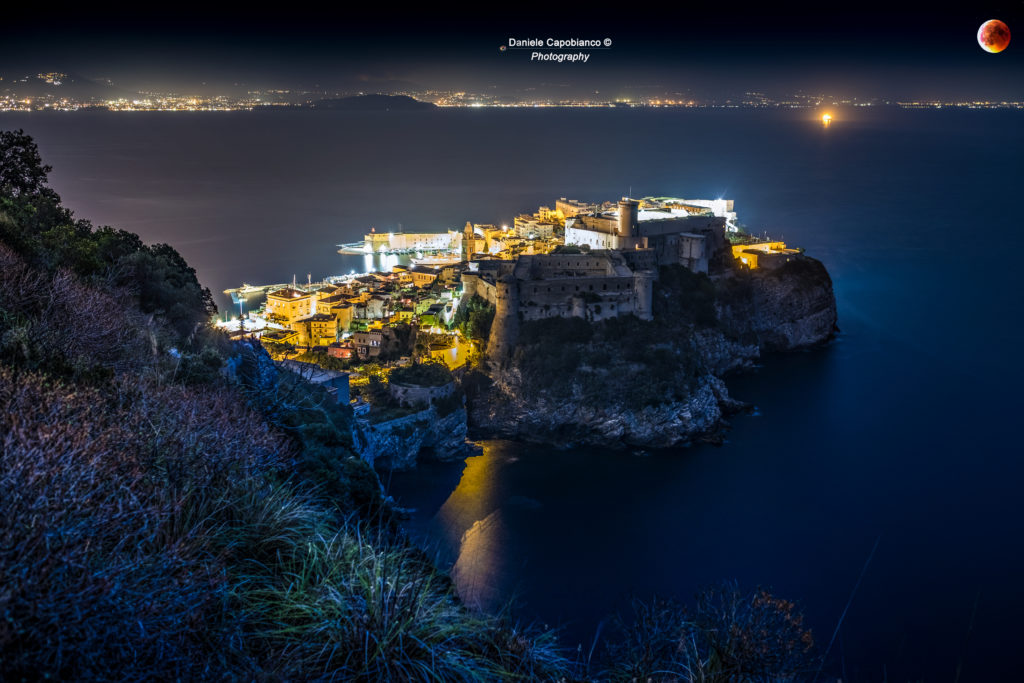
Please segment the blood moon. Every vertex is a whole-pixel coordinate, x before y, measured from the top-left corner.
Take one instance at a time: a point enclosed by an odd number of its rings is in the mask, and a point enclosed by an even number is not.
[[[978,31],[977,38],[979,45],[988,52],[993,53],[997,53],[1003,51],[1008,45],[1010,41],[1010,32],[1008,26],[1003,22],[996,19],[991,19],[982,24]]]

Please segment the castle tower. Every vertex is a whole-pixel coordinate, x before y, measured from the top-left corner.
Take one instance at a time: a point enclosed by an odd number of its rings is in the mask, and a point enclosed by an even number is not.
[[[518,282],[510,273],[501,277],[496,284],[496,310],[489,337],[487,352],[487,357],[494,363],[501,364],[510,358],[518,338],[519,326],[519,299]]]
[[[634,272],[634,294],[635,298],[634,311],[637,317],[643,320],[653,320],[653,282],[655,278],[655,271],[647,270],[643,270]]]
[[[463,260],[469,260],[471,257],[474,250],[475,242],[475,233],[471,222],[467,221],[463,231],[463,236],[461,242],[461,254]]]
[[[621,237],[628,237],[637,235],[638,215],[639,202],[626,197],[623,197],[618,203],[618,217],[617,234]]]

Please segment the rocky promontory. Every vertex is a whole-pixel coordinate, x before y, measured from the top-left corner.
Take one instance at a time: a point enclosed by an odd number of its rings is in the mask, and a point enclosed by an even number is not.
[[[746,405],[730,397],[723,377],[730,372],[753,367],[763,353],[790,351],[824,344],[836,333],[837,312],[831,279],[822,263],[805,255],[773,270],[727,269],[711,277],[676,267],[661,267],[654,293],[654,321],[644,321],[631,317],[592,322],[579,318],[561,318],[524,322],[515,351],[508,363],[495,363],[466,379],[471,437],[506,438],[549,443],[562,447],[593,445],[608,447],[670,447],[700,440],[717,440],[729,414],[742,410]]]
[[[380,470],[403,470],[415,467],[419,458],[428,453],[436,459],[449,460],[462,458],[471,450],[467,444],[467,424],[465,408],[459,407],[447,413],[432,405],[420,411],[402,418],[380,422],[374,422],[368,419],[356,420],[354,432],[354,450],[366,461]]]

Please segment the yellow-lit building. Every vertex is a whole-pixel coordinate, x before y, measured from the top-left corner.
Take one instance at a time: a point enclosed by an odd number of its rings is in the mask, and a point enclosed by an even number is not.
[[[337,340],[337,322],[334,316],[327,314],[315,314],[295,323],[294,328],[299,337],[299,345],[310,346],[316,346],[327,345]]]
[[[405,265],[396,265],[392,267],[392,272],[397,276],[400,283],[406,283],[411,282],[412,279],[409,271],[409,267]]]
[[[429,287],[437,279],[441,272],[438,269],[427,266],[416,265],[410,268],[410,274],[414,285],[418,287]]]
[[[298,333],[292,330],[268,329],[261,335],[261,339],[264,343],[297,345],[299,341],[299,337]]]
[[[344,302],[331,307],[328,313],[335,318],[337,325],[338,332],[344,332],[350,329],[353,316],[353,311],[354,307],[349,302]]]
[[[796,258],[799,254],[800,250],[787,248],[785,243],[780,241],[770,241],[750,244],[738,244],[732,246],[733,256],[750,269],[769,269],[776,268]]]
[[[565,219],[578,215],[596,212],[599,208],[596,204],[588,203],[562,197],[556,201],[555,212],[560,222],[564,223]]]
[[[459,249],[461,234],[456,231],[450,230],[444,233],[406,233],[396,232],[378,233],[374,230],[364,236],[364,248],[367,252],[380,253],[386,253],[410,251],[455,251]]]
[[[291,327],[298,321],[316,313],[316,298],[313,294],[289,287],[267,293],[266,311],[269,318]]]
[[[414,311],[411,309],[403,308],[392,312],[388,321],[392,323],[405,322],[412,322],[414,315]]]
[[[534,216],[521,215],[514,218],[514,232],[517,237],[527,239],[549,239],[553,237],[556,224],[553,222],[544,221]]]
[[[383,339],[383,333],[379,330],[368,330],[364,332],[357,332],[352,335],[352,342],[360,358],[376,357],[381,354]]]
[[[315,308],[315,313],[320,314],[330,314],[332,308],[346,302],[349,297],[342,294],[334,294],[327,296],[322,296],[316,301]]]
[[[549,207],[545,206],[540,206],[535,216],[542,221],[564,225],[565,216],[559,210],[553,210]]]

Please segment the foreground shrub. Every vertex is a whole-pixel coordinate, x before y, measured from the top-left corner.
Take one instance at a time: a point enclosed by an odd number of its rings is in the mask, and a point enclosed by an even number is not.
[[[217,633],[201,626],[231,618],[222,614],[227,586],[225,567],[236,547],[230,531],[238,526],[240,496],[253,497],[271,485],[266,476],[279,470],[290,445],[267,429],[256,415],[222,392],[202,392],[118,381],[112,391],[68,387],[34,374],[17,373],[0,366],[0,577],[0,630],[0,677],[105,677],[112,671],[127,671],[134,676],[181,675],[218,662],[195,662],[194,652]]]
[[[450,582],[400,536],[354,518],[339,521],[336,507],[289,473],[297,458],[292,440],[275,433],[262,418],[229,390],[149,383],[126,375],[101,388],[77,388],[0,366],[0,577],[0,679],[55,677],[80,679],[329,678],[340,680],[443,680],[548,679],[560,677],[565,662],[550,635],[524,633],[498,618],[471,613],[455,597]],[[347,481],[359,481],[366,467],[344,470]]]
[[[51,274],[31,267],[8,247],[0,242],[0,357],[30,368],[44,369],[63,375],[80,377],[97,371],[116,372],[139,368],[153,356],[152,346],[147,336],[148,324],[138,311],[125,307],[114,293],[84,284],[69,271],[61,269]]]
[[[631,614],[618,618],[613,628],[614,632],[606,647],[603,677],[610,681],[660,681],[732,683],[799,680],[814,668],[813,639],[794,603],[775,597],[761,588],[745,594],[734,583],[703,590],[697,597],[695,608],[691,613],[674,601],[655,598],[649,603],[633,600]]]

